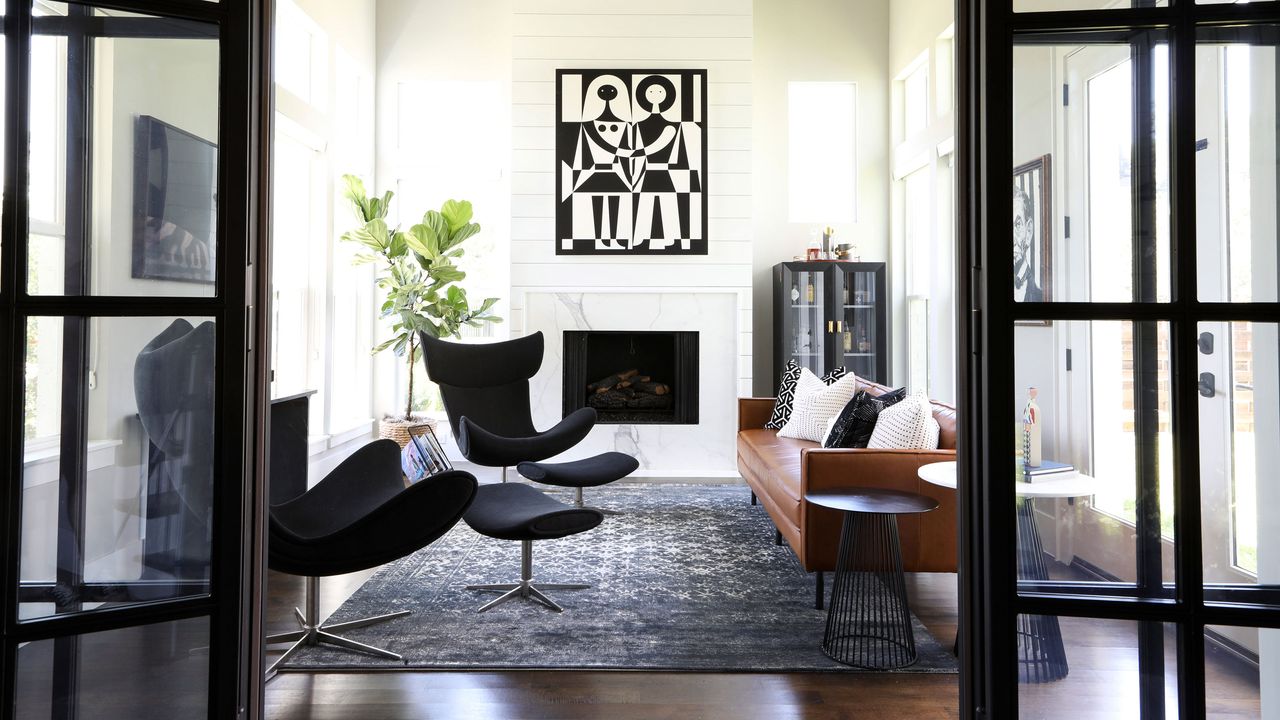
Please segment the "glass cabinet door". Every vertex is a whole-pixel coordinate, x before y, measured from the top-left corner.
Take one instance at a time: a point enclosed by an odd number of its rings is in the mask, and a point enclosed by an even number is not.
[[[842,268],[841,283],[836,301],[838,305],[835,337],[838,347],[839,363],[860,377],[877,382],[884,382],[882,324],[880,320],[886,298],[881,297],[879,270],[873,268],[849,267]]]
[[[826,360],[828,353],[828,317],[826,303],[831,282],[828,270],[800,264],[783,266],[780,306],[780,362],[775,371],[780,374],[788,359],[793,359],[801,366],[820,376],[827,371]]]

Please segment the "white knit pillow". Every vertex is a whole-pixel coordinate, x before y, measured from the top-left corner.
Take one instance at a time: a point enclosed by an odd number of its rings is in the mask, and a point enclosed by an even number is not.
[[[925,394],[917,393],[892,406],[887,407],[880,412],[868,444],[867,448],[910,449],[938,449],[940,426],[933,416],[931,403]]]
[[[802,373],[796,387],[791,416],[788,421],[778,432],[778,436],[814,441],[821,443],[824,439],[828,421],[838,415],[857,391],[857,376],[849,374],[828,385],[806,368]]]

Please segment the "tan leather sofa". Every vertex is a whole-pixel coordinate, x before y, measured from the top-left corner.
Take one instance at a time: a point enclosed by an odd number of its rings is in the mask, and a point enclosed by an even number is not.
[[[774,405],[774,398],[740,398],[737,443],[737,465],[746,481],[806,571],[817,573],[817,607],[822,607],[823,571],[835,570],[842,514],[804,502],[804,494],[815,489],[846,487],[870,487],[900,489],[936,498],[940,506],[930,513],[900,516],[899,527],[904,569],[909,572],[956,572],[958,560],[955,491],[919,480],[917,470],[921,465],[955,459],[956,425],[954,406],[933,402],[933,413],[941,428],[939,450],[823,449],[819,443],[778,437],[776,430],[764,429]],[[890,388],[859,380],[859,387],[877,396]]]

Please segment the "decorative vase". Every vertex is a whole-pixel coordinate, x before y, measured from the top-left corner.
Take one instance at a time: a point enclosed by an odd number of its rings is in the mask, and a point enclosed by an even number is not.
[[[429,430],[433,432],[437,426],[437,420],[427,417],[414,417],[408,420],[401,417],[384,417],[379,423],[379,437],[394,440],[402,449],[408,445],[412,436],[425,434]]]

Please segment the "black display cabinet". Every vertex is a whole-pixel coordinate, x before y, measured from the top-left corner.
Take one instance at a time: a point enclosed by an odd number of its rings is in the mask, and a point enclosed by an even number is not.
[[[787,362],[792,359],[819,375],[841,365],[864,379],[887,384],[889,367],[888,300],[885,262],[783,262],[773,268],[774,300],[774,387],[778,385]]]

